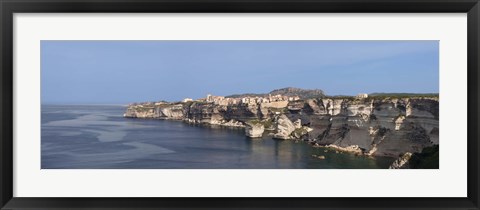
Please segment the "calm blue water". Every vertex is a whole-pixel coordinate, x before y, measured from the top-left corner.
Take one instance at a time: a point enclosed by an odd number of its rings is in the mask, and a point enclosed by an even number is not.
[[[123,118],[125,107],[116,106],[42,105],[42,124],[41,153],[42,169],[165,169],[169,168],[184,169],[199,169],[203,168],[218,169],[317,169],[340,168],[387,168],[393,162],[393,158],[375,158],[361,157],[350,154],[338,154],[331,150],[324,152],[325,148],[314,148],[307,144],[302,142],[275,140],[268,137],[258,140],[252,140],[244,136],[244,129],[201,126],[195,126],[175,121],[137,119]],[[327,159],[321,160],[311,156],[314,155],[324,155]]]

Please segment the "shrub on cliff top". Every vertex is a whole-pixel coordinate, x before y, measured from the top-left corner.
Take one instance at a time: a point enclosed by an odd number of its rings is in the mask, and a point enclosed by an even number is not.
[[[406,98],[438,98],[440,94],[436,93],[373,93],[369,95],[369,98],[378,99],[399,98],[397,99]]]
[[[255,120],[251,120],[247,122],[247,124],[256,125],[262,125],[266,128],[268,128],[272,126],[273,124],[274,123],[270,120],[262,120],[264,121],[256,119]]]
[[[356,98],[353,96],[340,95],[337,95],[333,96],[329,96],[325,98],[336,99],[344,99],[353,100]]]
[[[297,128],[292,132],[292,136],[296,138],[299,138],[307,134],[309,132],[303,127],[299,128]]]

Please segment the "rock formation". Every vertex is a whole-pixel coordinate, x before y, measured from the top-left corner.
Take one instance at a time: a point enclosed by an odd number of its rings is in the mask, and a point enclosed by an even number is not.
[[[263,136],[264,130],[264,125],[262,124],[247,124],[245,128],[245,132],[246,136],[247,136],[251,138],[261,138]]]
[[[389,168],[390,169],[405,169],[409,168],[409,160],[411,159],[412,155],[412,153],[408,152],[406,153],[400,157],[395,161],[394,162]]]
[[[277,131],[273,136],[273,138],[280,139],[291,139],[291,135],[294,130],[295,130],[295,126],[289,118],[283,114],[282,115],[276,116],[275,123],[276,121],[276,131]]]
[[[171,103],[146,103],[130,105],[125,112],[124,117],[176,120],[182,120],[188,123],[200,123],[226,126],[245,127],[246,135],[253,138],[260,137],[267,131],[273,133],[273,138],[284,139],[306,140],[316,145],[331,147],[339,150],[375,156],[383,156],[398,157],[403,154],[421,152],[423,148],[439,144],[439,106],[438,97],[403,97],[374,97],[364,98],[346,97],[342,98],[334,97],[309,98],[297,100],[273,101],[249,100],[245,102],[225,105],[221,103],[217,103],[202,101],[194,101]],[[298,91],[286,89],[282,91]]]

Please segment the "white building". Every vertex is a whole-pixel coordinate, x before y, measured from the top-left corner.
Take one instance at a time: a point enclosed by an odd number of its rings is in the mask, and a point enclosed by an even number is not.
[[[361,93],[356,96],[356,97],[360,99],[364,98],[368,98],[368,94],[364,93]]]
[[[185,103],[186,102],[190,102],[194,100],[191,98],[186,98],[181,101]]]
[[[213,99],[211,94],[207,94],[206,101],[209,102],[213,102]]]

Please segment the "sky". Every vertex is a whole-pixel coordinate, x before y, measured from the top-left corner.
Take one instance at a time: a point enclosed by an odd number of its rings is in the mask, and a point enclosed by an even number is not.
[[[209,94],[222,96],[240,93],[267,93],[274,89],[286,87],[295,87],[309,89],[321,89],[328,95],[356,95],[360,93],[385,92],[439,93],[439,41],[433,41],[41,41],[41,96],[42,104],[126,104],[135,102],[158,101],[179,101],[185,98],[201,98]]]

